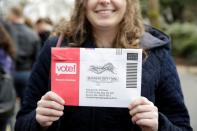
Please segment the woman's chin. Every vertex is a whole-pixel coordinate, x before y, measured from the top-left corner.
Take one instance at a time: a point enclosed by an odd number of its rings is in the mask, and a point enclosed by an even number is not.
[[[111,28],[115,26],[115,24],[111,22],[100,22],[94,26],[97,28],[103,28],[107,29]]]

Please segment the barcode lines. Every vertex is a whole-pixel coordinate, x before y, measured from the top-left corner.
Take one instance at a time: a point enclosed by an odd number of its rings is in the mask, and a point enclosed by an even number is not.
[[[137,63],[127,63],[126,66],[126,88],[137,88]]]

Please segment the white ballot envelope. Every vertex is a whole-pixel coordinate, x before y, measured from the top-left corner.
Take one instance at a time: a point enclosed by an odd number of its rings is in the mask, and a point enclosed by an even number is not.
[[[106,48],[60,48],[56,47],[52,48],[51,61],[51,90],[56,93],[60,96],[65,100],[65,104],[71,106],[81,106],[104,107],[128,107],[131,102],[136,98],[140,97],[141,93],[141,86],[142,64],[142,49],[128,49]]]

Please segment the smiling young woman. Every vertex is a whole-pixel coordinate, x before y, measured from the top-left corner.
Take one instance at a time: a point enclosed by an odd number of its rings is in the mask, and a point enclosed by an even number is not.
[[[144,27],[139,5],[139,1],[137,0],[80,0],[75,2],[75,7],[73,11],[73,16],[72,14],[71,19],[69,22],[65,22],[59,25],[56,29],[56,33],[59,34],[64,33],[65,37],[70,38],[71,38],[73,43],[75,43],[75,46],[81,46],[87,38],[87,37],[91,37],[94,39],[101,39],[99,37],[92,32],[96,31],[101,31],[100,35],[101,34],[104,33],[106,37],[111,38],[112,38],[110,44],[113,40],[113,44],[109,45],[114,47],[127,48],[138,48],[139,46],[140,37],[143,35],[144,31]],[[109,18],[98,19],[96,16],[98,17],[100,16],[96,14],[98,8],[113,8],[115,9],[112,16]],[[102,28],[103,26],[107,26],[106,24],[113,24],[108,26],[108,28]],[[116,31],[112,31],[109,26]],[[118,32],[117,30],[116,28],[118,28]],[[106,35],[106,33],[108,34],[110,35]],[[95,19],[92,18],[95,17]],[[106,23],[101,23],[104,22]],[[94,31],[92,30],[95,29]]]
[[[170,47],[170,41],[169,37],[160,31],[150,26],[144,26],[141,15],[139,3],[139,0],[76,0],[73,14],[70,20],[59,25],[55,33],[64,37],[62,45],[70,47],[99,48],[99,47],[108,48],[141,48],[149,53],[148,57],[142,66],[142,74],[141,97],[137,98],[126,108],[83,107],[64,106],[65,101],[55,93],[49,90],[50,88],[50,77],[51,47],[55,47],[59,36],[52,37],[47,41],[42,49],[40,56],[33,69],[24,101],[22,103],[22,108],[18,115],[16,125],[16,131],[36,131],[44,129],[51,131],[62,131],[66,130],[71,131],[76,131],[80,130],[89,131],[158,131],[192,131],[186,106],[185,106],[178,76],[175,65],[170,54],[169,45]]]

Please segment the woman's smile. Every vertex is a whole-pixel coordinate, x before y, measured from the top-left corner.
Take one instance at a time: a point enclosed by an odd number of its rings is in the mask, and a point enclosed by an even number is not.
[[[124,0],[118,0],[104,1],[92,0],[88,0],[86,7],[86,16],[89,22],[92,24],[94,30],[95,29],[112,28],[117,29],[117,28],[122,20],[126,10],[126,1]]]
[[[113,9],[98,9],[100,10],[96,10],[95,13],[100,17],[108,17],[112,16],[115,12],[115,10]]]

